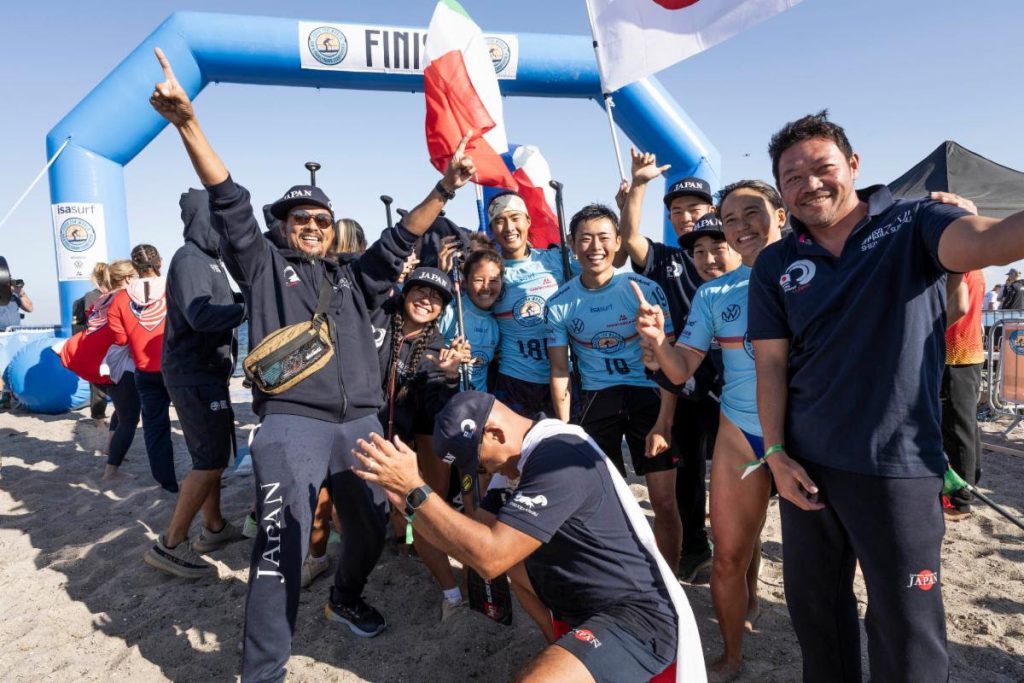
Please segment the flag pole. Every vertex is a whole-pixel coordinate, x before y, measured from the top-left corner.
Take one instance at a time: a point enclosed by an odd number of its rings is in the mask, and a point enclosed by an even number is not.
[[[474,182],[479,226],[478,230],[486,233],[488,227],[483,198],[483,192],[482,187],[474,178]]]
[[[621,152],[617,136],[613,113],[614,103],[610,93],[604,91],[603,96],[618,169],[622,181],[628,181],[622,159]],[[603,87],[603,70],[601,56],[598,47],[597,35],[595,21],[592,8],[589,0],[585,0],[585,3],[592,36],[592,42],[599,72],[602,76],[602,89]]]

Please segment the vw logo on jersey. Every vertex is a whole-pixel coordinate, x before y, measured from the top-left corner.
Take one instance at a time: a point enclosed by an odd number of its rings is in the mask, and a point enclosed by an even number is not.
[[[604,331],[599,333],[592,338],[592,347],[600,352],[611,354],[616,352],[623,348],[625,344],[624,338],[620,335],[614,332],[608,331]]]
[[[731,304],[722,311],[721,317],[724,322],[731,322],[735,321],[740,317],[741,311],[741,307],[737,304]]]
[[[513,318],[520,324],[527,327],[532,327],[543,323],[545,305],[546,301],[544,298],[536,295],[528,295],[517,302],[513,309]]]
[[[579,334],[585,329],[585,324],[583,320],[579,318],[573,318],[570,324],[571,331],[575,334]]]
[[[743,340],[743,346],[749,357],[752,359],[754,358],[754,350],[751,339],[750,340],[749,332],[745,332]]]
[[[814,263],[805,259],[801,259],[790,264],[787,268],[785,273],[780,279],[779,283],[784,292],[788,293],[805,289],[815,275],[816,267]]]

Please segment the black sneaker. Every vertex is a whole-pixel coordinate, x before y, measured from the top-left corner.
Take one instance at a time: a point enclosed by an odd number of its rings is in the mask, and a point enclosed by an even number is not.
[[[677,576],[682,581],[688,583],[693,583],[701,571],[705,570],[712,566],[713,556],[713,546],[710,542],[703,550],[691,553],[685,553],[681,556]]]
[[[354,634],[361,637],[370,638],[377,636],[387,628],[387,623],[381,614],[360,597],[351,605],[344,605],[331,600],[326,603],[324,610],[328,621],[346,624]]]

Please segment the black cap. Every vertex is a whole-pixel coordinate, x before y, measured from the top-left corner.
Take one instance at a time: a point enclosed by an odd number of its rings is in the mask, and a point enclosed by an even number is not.
[[[310,205],[319,206],[333,213],[333,208],[330,201],[326,195],[320,188],[310,185],[296,185],[291,188],[279,199],[270,206],[270,214],[282,221],[286,220],[289,212],[292,208],[302,205]]]
[[[495,401],[494,396],[479,391],[463,391],[452,397],[436,417],[433,438],[434,451],[445,463],[456,466],[462,475],[475,476],[478,470],[479,450],[485,426]]]
[[[669,188],[664,197],[664,201],[666,208],[670,208],[671,203],[676,197],[687,195],[691,195],[699,197],[705,200],[708,204],[713,204],[713,199],[710,186],[708,182],[698,177],[691,176],[684,178],[673,183]]]
[[[409,274],[403,285],[403,291],[407,291],[409,287],[416,285],[430,287],[434,289],[440,293],[445,307],[451,301],[453,297],[451,281],[447,275],[439,269],[431,267],[418,267]]]
[[[719,240],[726,240],[721,221],[716,214],[710,213],[703,216],[695,222],[693,229],[691,231],[680,236],[678,240],[680,246],[685,249],[692,251],[695,243],[699,238],[707,236]]]

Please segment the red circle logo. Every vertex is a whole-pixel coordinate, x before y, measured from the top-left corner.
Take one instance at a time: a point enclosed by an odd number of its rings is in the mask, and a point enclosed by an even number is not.
[[[586,629],[575,629],[575,637],[579,640],[586,642],[591,642],[594,640],[594,636],[592,632]]]
[[[682,9],[696,4],[700,0],[654,0],[654,2],[665,9],[674,10]]]
[[[929,591],[937,584],[937,578],[932,571],[925,569],[918,573],[919,580],[918,583],[918,588],[923,591]]]

